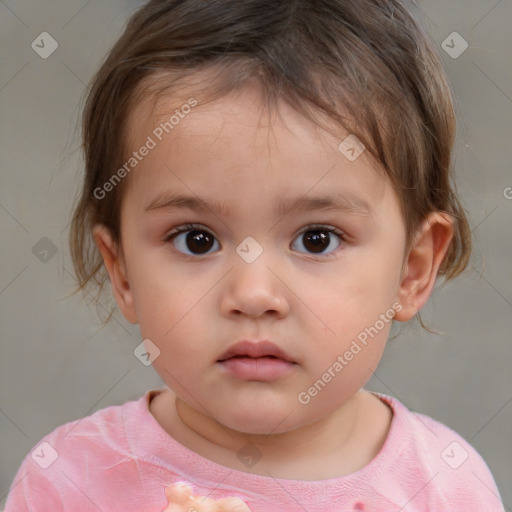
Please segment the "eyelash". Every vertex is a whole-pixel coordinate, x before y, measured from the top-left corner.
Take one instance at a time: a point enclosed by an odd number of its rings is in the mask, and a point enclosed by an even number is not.
[[[346,242],[346,234],[342,231],[331,226],[319,224],[308,225],[308,226],[294,236],[294,240],[305,233],[312,231],[321,231],[334,234],[340,238],[340,245],[344,242]],[[180,234],[189,232],[190,231],[204,231],[210,234],[216,238],[210,230],[199,224],[187,224],[177,228],[166,236],[164,240],[166,242],[170,242]],[[332,251],[325,253],[307,253],[300,251],[302,254],[306,254],[310,256],[319,256],[323,258],[330,257],[334,257],[340,249],[340,246]],[[197,254],[196,253],[195,257],[202,256]],[[186,254],[184,256],[192,256]],[[181,255],[184,254],[179,251]]]

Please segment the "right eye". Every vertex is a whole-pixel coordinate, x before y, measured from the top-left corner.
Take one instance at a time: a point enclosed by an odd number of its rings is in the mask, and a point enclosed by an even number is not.
[[[167,237],[166,241],[171,241],[176,249],[181,252],[188,255],[200,255],[208,253],[212,248],[219,249],[220,245],[213,235],[208,231],[198,225],[186,225],[177,229]]]

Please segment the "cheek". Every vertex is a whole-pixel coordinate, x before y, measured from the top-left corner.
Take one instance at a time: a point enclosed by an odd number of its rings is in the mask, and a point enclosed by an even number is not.
[[[338,371],[332,370],[338,377],[333,380],[358,382],[367,380],[377,365],[383,352],[395,312],[396,301],[400,272],[401,260],[394,255],[388,255],[376,261],[375,252],[364,254],[360,251],[353,261],[346,261],[346,266],[337,276],[335,281],[326,282],[322,293],[318,293],[312,301],[311,309],[318,313],[321,323],[315,318],[319,333],[317,340],[319,349],[315,353],[314,372],[320,375],[335,363],[338,356],[342,356],[342,371],[337,364]]]
[[[149,338],[161,351],[161,355],[154,363],[156,371],[160,367],[173,373],[191,370],[193,366],[210,355],[204,351],[205,340],[210,335],[211,323],[211,315],[205,315],[204,310],[208,303],[208,292],[216,281],[203,280],[177,271],[164,264],[158,265],[153,262],[141,262],[139,269],[150,269],[133,274],[133,294],[140,332],[143,339]]]
[[[350,281],[356,288],[355,292],[365,299],[369,306],[373,304],[376,309],[387,309],[393,301],[399,287],[403,256],[403,242],[401,238],[395,239],[390,237],[389,242],[385,237],[381,237],[377,244],[360,251],[357,255],[357,259],[352,266],[353,272]]]
[[[366,255],[361,251],[350,261],[346,260],[346,266],[338,274],[335,279],[325,281],[323,289],[315,296],[314,301],[319,309],[319,316],[324,319],[326,324],[338,335],[347,335],[354,336],[365,327],[372,325],[378,318],[390,308],[396,299],[400,277],[401,262],[399,258],[377,257],[373,254]]]
[[[172,264],[170,258],[162,247],[162,250],[152,250],[133,252],[128,269],[133,299],[139,322],[141,331],[151,329],[151,334],[156,337],[162,337],[182,319],[186,317],[204,297],[211,286],[205,280],[197,278],[197,271],[191,270],[181,264]]]
[[[340,404],[360,390],[368,381],[377,367],[383,353],[392,322],[393,311],[383,320],[377,316],[363,325],[359,318],[355,320],[348,319],[345,325],[346,329],[340,329],[336,336],[325,337],[320,343],[320,347],[313,359],[309,361],[307,371],[313,377],[308,384],[309,388],[302,389],[311,398],[315,398],[313,407],[319,411],[328,410],[335,404]]]

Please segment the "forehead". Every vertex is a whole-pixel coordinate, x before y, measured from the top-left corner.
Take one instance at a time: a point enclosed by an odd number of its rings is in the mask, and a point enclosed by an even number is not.
[[[384,174],[377,163],[365,152],[353,162],[340,152],[339,145],[351,134],[339,127],[328,132],[312,121],[304,117],[282,100],[275,109],[268,109],[259,88],[248,86],[214,101],[203,101],[203,96],[198,88],[185,88],[155,98],[148,94],[134,106],[127,121],[129,129],[127,140],[129,153],[142,146],[150,136],[156,146],[129,177],[129,188],[137,188],[138,195],[145,195],[145,190],[166,180],[183,189],[183,184],[195,187],[207,180],[210,192],[217,195],[230,194],[235,198],[242,185],[251,180],[256,188],[267,189],[269,200],[276,189],[305,194],[307,188],[315,186],[316,181],[326,192],[330,187],[342,185],[346,189],[357,189],[366,194],[368,202],[374,202],[381,196],[387,184],[383,178]],[[175,177],[186,174],[186,184]]]
[[[322,142],[330,135],[313,122],[305,118],[281,99],[275,106],[269,106],[260,86],[255,83],[250,83],[217,99],[210,97],[207,88],[196,83],[201,79],[197,76],[193,84],[182,87],[174,87],[163,93],[154,94],[154,86],[140,92],[127,117],[128,135],[127,139],[129,147],[136,147],[158,126],[167,126],[161,142],[168,144],[176,143],[184,137],[221,135],[220,131],[226,131],[232,121],[243,126],[247,136],[252,129],[251,139],[253,143],[257,143],[259,138],[267,144],[275,143],[271,136],[274,129],[280,130],[286,128],[294,137],[306,136]],[[344,133],[340,127],[336,127],[337,136],[330,136],[333,143]],[[211,78],[204,71],[201,75],[205,81]],[[189,110],[188,106],[192,101],[196,106]]]

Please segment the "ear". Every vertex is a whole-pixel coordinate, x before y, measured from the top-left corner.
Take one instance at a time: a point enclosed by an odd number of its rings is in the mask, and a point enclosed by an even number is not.
[[[92,233],[94,240],[101,254],[110,279],[113,294],[120,309],[127,321],[131,323],[137,323],[137,318],[134,306],[132,290],[129,283],[124,259],[121,248],[113,239],[109,229],[103,225],[98,225],[94,226]]]
[[[426,303],[432,291],[441,264],[446,254],[453,236],[453,219],[447,214],[439,212],[431,212],[416,233],[406,258],[398,294],[398,298],[402,306],[401,310],[396,312],[395,319],[404,322],[410,320]]]

